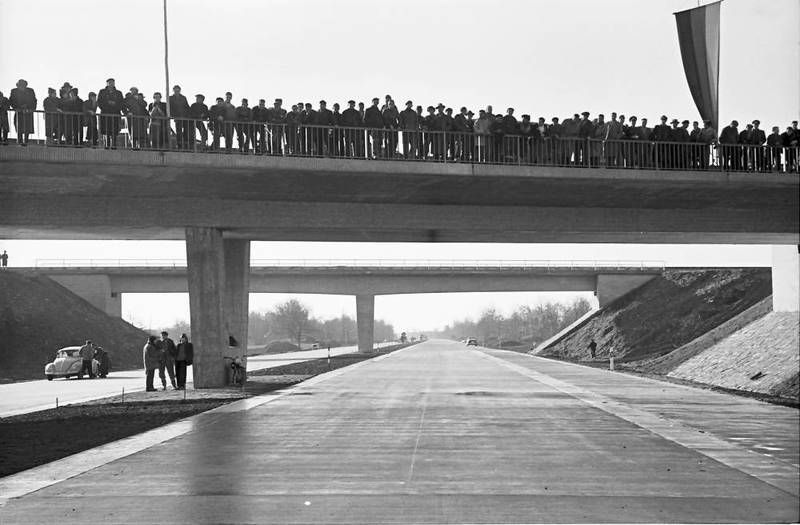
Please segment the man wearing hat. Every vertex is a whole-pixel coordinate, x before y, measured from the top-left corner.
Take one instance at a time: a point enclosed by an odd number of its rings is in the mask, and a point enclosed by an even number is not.
[[[8,145],[8,139],[9,123],[8,119],[9,99],[5,97],[0,90],[0,145]]]
[[[754,120],[750,143],[752,146],[752,152],[754,167],[755,170],[762,172],[765,170],[766,153],[763,147],[766,142],[766,136],[764,131],[758,127],[760,126],[760,120]]]
[[[221,139],[224,133],[225,123],[225,100],[221,97],[216,97],[216,104],[209,108],[209,127],[212,132],[212,150],[219,150]]]
[[[84,102],[78,95],[78,88],[72,87],[69,92],[67,101],[62,103],[61,108],[64,113],[65,119],[65,128],[64,132],[66,136],[66,143],[70,145],[77,146],[82,145],[83,139],[82,114],[84,110]]]
[[[193,139],[190,137],[193,135],[191,123],[188,119],[190,111],[190,106],[185,96],[181,94],[181,88],[178,84],[173,87],[173,94],[169,96],[170,115],[175,124],[177,148],[180,150],[191,148]]]
[[[452,122],[455,140],[454,141],[454,158],[457,160],[469,160],[470,154],[472,148],[468,140],[472,134],[468,122],[467,107],[461,107],[459,113],[454,117]]]
[[[767,147],[766,153],[767,155],[766,163],[767,169],[769,169],[780,172],[782,168],[781,163],[782,148],[783,142],[780,132],[779,126],[774,126],[772,129],[772,133],[768,136],[766,141]]]
[[[364,124],[369,130],[369,135],[371,140],[367,142],[367,154],[368,158],[377,158],[382,155],[383,137],[382,130],[384,126],[383,116],[378,105],[380,101],[377,97],[372,99],[372,105],[366,109],[364,116]]]
[[[136,87],[131,87],[129,93],[125,96],[124,111],[127,116],[129,128],[131,133],[132,147],[139,150],[142,146],[147,146],[147,120],[148,113],[147,104],[143,96]]]
[[[252,109],[252,119],[255,124],[253,126],[253,143],[255,154],[266,154],[268,151],[268,147],[266,139],[266,125],[268,118],[268,114],[269,108],[267,108],[265,99],[259,99],[258,105]]]
[[[332,129],[334,122],[333,113],[327,107],[327,103],[324,99],[319,102],[319,108],[316,113],[314,125],[319,126],[315,130],[315,141],[317,145],[317,154],[320,155],[330,156],[332,149]]]
[[[719,139],[722,149],[723,169],[728,170],[729,168],[733,170],[739,170],[739,164],[738,145],[739,139],[738,124],[737,120],[733,120],[730,125],[723,128],[720,134]]]
[[[786,155],[786,171],[791,173],[800,171],[797,159],[797,148],[800,143],[800,130],[798,130],[798,121],[793,121],[791,126],[787,127],[785,133],[784,131],[781,135],[783,143],[783,147],[787,148]]]
[[[37,108],[37,100],[33,89],[29,88],[26,80],[20,79],[10,93],[9,102],[10,108],[15,110],[14,121],[17,134],[17,140],[20,145],[27,146],[30,134],[34,132],[34,122],[33,113]]]
[[[587,111],[581,112],[581,117],[582,117],[578,123],[578,140],[576,141],[575,154],[575,163],[581,165],[588,165],[590,156],[589,145],[589,139],[593,136],[595,126],[589,118],[590,113]]]
[[[238,146],[240,153],[248,154],[254,129],[252,123],[252,112],[247,98],[242,98],[240,106],[236,108],[235,129],[236,130]]]
[[[356,109],[356,102],[349,99],[347,108],[342,113],[340,124],[346,128],[344,134],[345,138],[344,155],[348,157],[351,156],[364,156],[361,152],[361,132],[357,128],[361,128],[363,125],[360,112]]]
[[[196,101],[189,107],[189,115],[191,119],[193,119],[195,129],[199,132],[201,141],[201,148],[204,152],[207,148],[208,133],[205,122],[209,120],[210,115],[208,106],[204,102],[205,98],[203,94],[196,94],[195,97]],[[190,127],[189,135],[191,144],[195,140],[195,136]]]
[[[668,145],[665,143],[670,141],[672,135],[670,126],[667,123],[668,118],[663,114],[660,119],[661,124],[654,126],[651,137],[651,141],[655,143],[654,153],[655,151],[655,161],[656,167],[664,168],[667,164],[667,159],[669,151]]]
[[[100,110],[100,134],[103,136],[105,148],[116,149],[116,138],[121,125],[120,117],[124,104],[124,98],[121,92],[115,88],[115,80],[112,78],[108,78],[106,87],[100,90],[98,94],[98,106]]]
[[[414,158],[418,158],[419,154],[419,131],[420,127],[419,116],[413,107],[413,102],[409,99],[405,104],[405,109],[399,115],[399,122],[403,137],[403,156],[407,159]]]
[[[48,88],[48,95],[43,101],[43,107],[45,114],[45,134],[46,144],[58,143],[60,137],[59,124],[59,113],[62,101],[57,95],[55,88]]]
[[[388,98],[385,109],[381,112],[384,122],[384,128],[388,131],[384,131],[385,153],[385,158],[393,158],[397,152],[399,123],[399,112],[392,98]]]
[[[745,129],[740,132],[738,139],[739,147],[740,165],[742,169],[747,170],[752,169],[753,153],[752,143],[753,131],[753,124],[747,124]]]
[[[282,98],[276,98],[273,103],[273,107],[268,109],[267,113],[267,117],[269,132],[271,136],[270,153],[273,155],[283,155],[284,126],[286,121],[287,114],[286,110],[282,108]]]

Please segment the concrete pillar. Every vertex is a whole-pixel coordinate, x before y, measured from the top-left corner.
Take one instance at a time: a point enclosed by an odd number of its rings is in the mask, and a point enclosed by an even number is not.
[[[93,306],[101,310],[113,317],[122,318],[121,298],[120,294],[112,292],[111,279],[108,275],[49,275],[50,278],[74,294],[89,302]]]
[[[792,245],[775,245],[772,251],[772,268],[773,312],[800,312],[800,246]]]
[[[595,294],[598,300],[599,308],[602,308],[609,303],[637,288],[656,277],[656,275],[618,274],[599,274],[597,277]]]
[[[221,387],[226,384],[227,371],[224,366],[223,356],[228,355],[228,332],[224,310],[225,271],[224,243],[221,230],[210,228],[190,227],[185,229],[187,260],[187,276],[190,299],[190,321],[194,351],[193,374],[195,388],[210,388]]]
[[[228,348],[228,356],[234,357],[238,356],[244,358],[242,363],[246,365],[248,331],[249,293],[250,261],[250,240],[224,240],[225,284],[224,313],[229,334],[239,342],[239,347]]]
[[[374,295],[356,295],[356,302],[357,323],[358,339],[358,351],[361,353],[369,353],[373,351],[374,323]]]

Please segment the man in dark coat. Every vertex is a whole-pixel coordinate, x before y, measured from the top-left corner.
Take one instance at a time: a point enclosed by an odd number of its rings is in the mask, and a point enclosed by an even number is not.
[[[420,126],[419,117],[413,106],[413,102],[410,100],[405,103],[406,107],[399,115],[399,126],[402,131],[403,137],[403,156],[407,159],[414,158],[418,158],[419,152],[419,132]]]
[[[723,169],[727,169],[738,170],[740,165],[739,161],[740,155],[738,154],[737,147],[739,140],[738,123],[735,119],[730,125],[725,127],[720,133],[719,140],[722,149],[723,165]]]
[[[253,127],[254,133],[253,139],[254,149],[256,154],[266,154],[268,151],[268,147],[266,139],[266,126],[268,119],[269,108],[266,108],[266,103],[265,99],[260,99],[258,105],[252,109],[252,119],[254,123]]]
[[[43,101],[43,107],[45,114],[45,136],[46,144],[51,144],[58,143],[60,135],[59,126],[59,114],[61,110],[61,99],[57,95],[55,88],[48,88],[48,95]]]
[[[360,147],[363,143],[363,139],[361,130],[356,128],[361,128],[363,124],[360,112],[355,108],[356,102],[353,100],[349,100],[347,109],[342,112],[341,125],[345,127],[345,156],[354,156],[358,157],[363,156],[363,152]]]
[[[129,91],[124,98],[124,103],[123,112],[126,116],[133,149],[140,149],[143,145],[147,146],[147,104],[144,100],[144,98],[136,87],[131,87]]]
[[[175,360],[177,356],[177,348],[173,340],[168,337],[168,332],[162,331],[160,340],[155,344],[161,352],[161,360],[159,364],[159,378],[161,379],[163,390],[167,390],[166,382],[165,369],[170,378],[173,389],[177,389],[177,385],[175,377]]]
[[[664,168],[668,166],[669,152],[669,146],[667,143],[672,139],[672,133],[671,129],[667,123],[668,118],[664,115],[661,116],[661,124],[656,125],[653,129],[651,139],[655,143],[656,167]]]
[[[10,106],[9,99],[5,97],[0,90],[0,145],[7,145],[8,143],[9,122],[7,113]]]
[[[173,93],[169,98],[169,106],[171,117],[175,124],[177,148],[181,150],[191,148],[193,140],[189,137],[192,135],[192,123],[188,118],[190,115],[190,106],[185,96],[181,94],[181,88],[178,84],[173,87]]]
[[[285,129],[287,154],[294,155],[300,154],[299,130],[301,122],[302,110],[298,105],[292,105],[291,110],[286,114],[285,121]]]
[[[176,349],[175,367],[176,381],[178,390],[184,390],[186,384],[187,366],[191,365],[193,361],[193,345],[189,342],[186,334],[182,334]]]
[[[469,140],[472,136],[472,132],[469,127],[467,111],[467,107],[461,107],[459,113],[453,119],[453,133],[455,138],[454,143],[454,158],[457,160],[469,160],[472,147]]]
[[[33,113],[37,108],[37,101],[34,90],[28,87],[28,82],[21,78],[10,92],[9,103],[10,108],[15,110],[14,122],[17,133],[17,140],[20,145],[27,146],[30,134],[34,132],[34,120]]]
[[[252,123],[252,111],[248,104],[248,99],[243,98],[240,106],[236,108],[236,123],[235,127],[240,154],[241,153],[248,154],[253,133]]]
[[[345,150],[344,135],[343,129],[340,129],[342,121],[342,116],[339,103],[334,103],[332,115],[333,117],[333,128],[330,141],[332,148],[332,154],[336,157],[342,157]]]
[[[590,155],[589,144],[589,139],[594,135],[595,127],[593,123],[589,118],[590,113],[587,110],[581,113],[581,119],[578,125],[578,140],[576,141],[575,158],[576,164],[588,165]]]
[[[98,92],[98,105],[101,114],[100,119],[100,133],[104,138],[104,148],[116,149],[116,137],[119,131],[121,125],[120,118],[121,113],[124,107],[124,98],[121,92],[115,88],[115,82],[112,77],[107,80],[107,86]]]
[[[150,335],[143,349],[143,362],[146,373],[146,392],[153,392],[157,390],[153,387],[153,383],[155,372],[159,367],[161,360],[161,353],[156,344],[156,336]]]
[[[209,108],[209,127],[212,133],[212,150],[219,150],[221,139],[224,133],[224,129],[225,125],[224,121],[225,107],[225,103],[223,97],[216,97],[216,104]]]
[[[283,155],[283,143],[285,132],[285,126],[287,114],[286,110],[282,108],[282,98],[276,98],[273,103],[273,107],[268,110],[267,115],[268,126],[271,137],[271,142],[270,153],[273,155]]]
[[[204,152],[207,148],[208,133],[205,122],[210,119],[209,108],[205,105],[204,100],[205,98],[203,94],[195,95],[196,101],[190,106],[189,113],[190,118],[193,119],[195,128],[199,132],[201,141],[201,148]],[[190,132],[190,138],[192,143],[194,142],[195,138],[194,132]]]
[[[767,150],[767,167],[774,171],[780,172],[782,169],[781,161],[782,153],[783,140],[778,126],[774,126],[772,129],[772,133],[766,138]]]
[[[327,104],[325,100],[319,101],[319,108],[317,112],[313,123],[317,126],[314,130],[314,136],[317,147],[317,154],[329,156],[331,153],[331,145],[330,141],[334,122],[333,113],[327,108]]]
[[[67,100],[61,104],[61,108],[65,115],[65,126],[64,133],[66,137],[66,143],[75,146],[80,146],[83,141],[83,135],[82,118],[84,110],[84,102],[78,95],[78,88],[74,87],[70,89]]]
[[[372,143],[368,143],[368,158],[377,158],[381,156],[382,152],[383,135],[382,130],[384,126],[383,116],[378,105],[380,100],[377,97],[372,99],[372,105],[365,110],[364,119],[364,124],[369,131],[369,135]]]
[[[162,96],[160,92],[154,92],[153,97],[153,102],[149,104],[148,109],[150,116],[150,131],[151,147],[158,150],[163,149],[169,138],[169,125],[166,116],[167,112],[166,103],[161,100]]]
[[[740,165],[743,170],[748,170],[752,169],[753,155],[752,141],[753,129],[753,124],[747,124],[745,129],[740,132],[738,139],[739,149]]]
[[[225,97],[223,115],[224,120],[223,127],[226,144],[226,151],[230,153],[232,151],[233,137],[235,125],[237,118],[237,109],[232,102],[232,92],[226,92]]]
[[[800,130],[797,129],[798,121],[793,121],[791,127],[787,127],[786,131],[781,134],[784,149],[786,147],[786,172],[796,172],[800,171],[798,163],[798,145],[800,145]]]
[[[760,120],[754,120],[750,143],[752,145],[751,152],[753,159],[754,169],[758,171],[765,171],[766,153],[763,146],[766,142],[766,136],[763,130],[759,128],[760,124]]]
[[[385,107],[382,111],[382,115],[384,123],[384,127],[387,131],[384,132],[385,152],[385,158],[393,158],[397,152],[399,123],[399,112],[393,100],[389,98]]]

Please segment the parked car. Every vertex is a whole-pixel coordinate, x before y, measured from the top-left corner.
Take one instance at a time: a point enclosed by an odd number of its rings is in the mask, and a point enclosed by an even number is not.
[[[68,378],[72,376],[83,377],[82,368],[82,359],[80,355],[81,346],[72,346],[62,348],[56,352],[56,357],[54,361],[45,365],[45,376],[49,381],[57,377],[61,377]],[[92,364],[93,374],[97,375],[98,361],[93,359]]]
[[[468,338],[466,341],[466,345],[469,346],[478,346],[478,344],[477,339],[473,338]]]

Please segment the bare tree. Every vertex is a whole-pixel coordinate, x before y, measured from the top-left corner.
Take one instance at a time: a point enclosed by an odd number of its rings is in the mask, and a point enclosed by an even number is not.
[[[277,326],[286,333],[288,337],[296,341],[298,348],[301,348],[302,335],[309,321],[309,310],[296,299],[292,299],[277,306],[274,311],[274,316]]]

